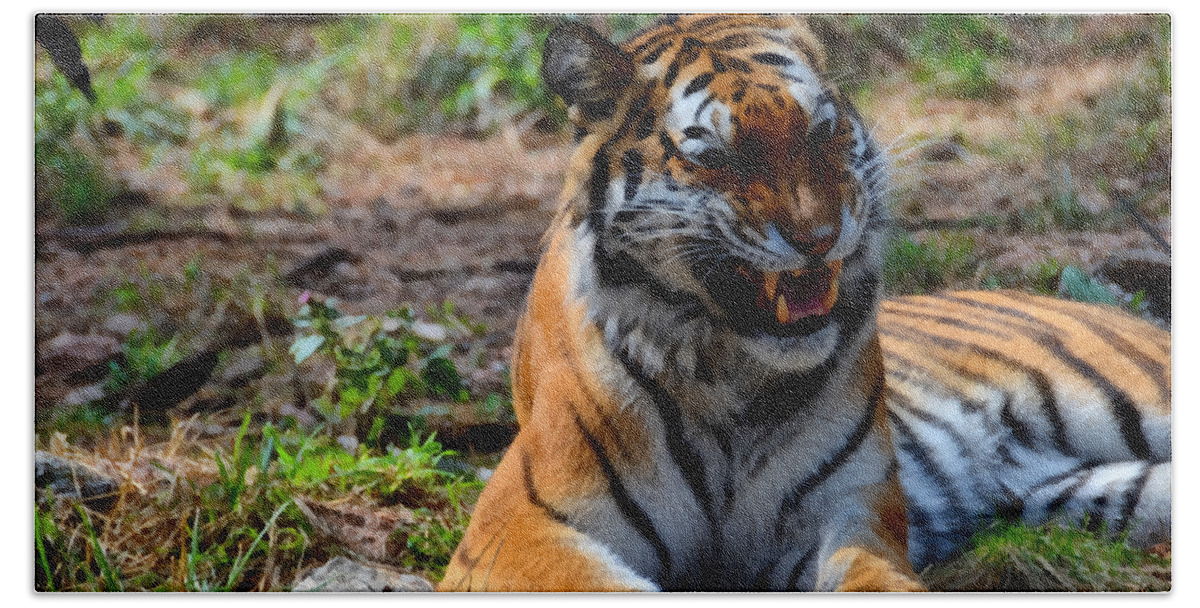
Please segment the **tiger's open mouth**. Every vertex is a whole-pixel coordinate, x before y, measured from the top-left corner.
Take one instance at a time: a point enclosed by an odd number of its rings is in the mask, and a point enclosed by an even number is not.
[[[715,300],[726,310],[730,322],[738,332],[745,334],[764,333],[780,337],[806,335],[823,329],[829,323],[829,314],[838,300],[838,278],[842,264],[839,260],[813,267],[771,272],[761,271],[741,263],[728,263],[707,273],[705,283]]]

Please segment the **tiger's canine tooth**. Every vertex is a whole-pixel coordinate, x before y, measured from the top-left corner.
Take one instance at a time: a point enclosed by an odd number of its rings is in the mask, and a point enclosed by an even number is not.
[[[776,301],[776,311],[777,321],[781,324],[787,324],[790,318],[789,310],[783,294],[780,294]]]
[[[763,272],[764,280],[764,285],[768,300],[775,299],[776,292],[779,276],[779,272]]]

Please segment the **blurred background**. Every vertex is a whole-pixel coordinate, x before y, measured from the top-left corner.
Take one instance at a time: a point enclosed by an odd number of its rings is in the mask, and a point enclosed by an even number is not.
[[[36,447],[38,451],[37,562],[38,589],[280,590],[300,585],[306,573],[338,556],[364,556],[436,581],[467,519],[474,497],[515,430],[508,376],[511,336],[553,212],[571,148],[564,108],[539,82],[541,43],[558,19],[575,18],[620,41],[653,15],[436,15],[72,15],[39,17],[34,73]],[[890,204],[896,223],[885,252],[887,290],[893,295],[953,288],[1013,288],[1117,306],[1170,327],[1171,21],[1164,15],[957,15],[818,15],[809,23],[828,49],[831,77],[849,95],[895,160]],[[1155,577],[1128,584],[1152,589]]]

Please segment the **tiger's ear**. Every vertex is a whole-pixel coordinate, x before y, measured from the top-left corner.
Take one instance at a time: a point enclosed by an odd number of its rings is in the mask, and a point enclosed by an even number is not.
[[[549,35],[544,46],[541,73],[549,88],[563,99],[571,110],[578,108],[578,114],[574,111],[570,112],[571,118],[576,123],[608,118],[612,115],[617,100],[633,77],[633,64],[629,56],[594,30],[578,23],[566,22],[556,27]]]

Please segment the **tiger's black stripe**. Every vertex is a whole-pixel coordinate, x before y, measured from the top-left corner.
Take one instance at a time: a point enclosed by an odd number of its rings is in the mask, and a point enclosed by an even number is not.
[[[693,117],[694,120],[699,120],[700,116],[704,109],[712,103],[716,99],[716,95],[713,93],[709,93],[702,102],[698,105]]]
[[[723,23],[726,21],[726,17],[722,15],[712,15],[714,16],[705,17],[692,22],[685,31],[692,33],[696,33],[703,29],[716,24]],[[708,35],[712,34],[709,32],[704,32],[704,34]]]
[[[1112,412],[1117,421],[1124,443],[1138,459],[1156,462],[1160,460],[1153,453],[1141,425],[1142,415],[1125,392],[1119,389],[1100,373],[1088,364],[1071,353],[1059,339],[1047,337],[1037,341],[1065,362],[1078,373],[1088,379],[1104,392],[1112,404]]]
[[[1069,316],[1086,327],[1105,342],[1115,346],[1116,350],[1149,375],[1157,380],[1163,389],[1164,394],[1169,394],[1169,389],[1165,387],[1164,375],[1166,370],[1162,364],[1123,337],[1088,317],[1078,317],[1061,309],[1059,301],[1052,299],[1043,299],[1024,303],[1039,309]],[[1061,328],[1012,308],[977,302],[967,299],[962,299],[963,303],[980,306],[985,306],[992,310],[1020,318],[1045,328],[1046,332],[1056,335],[1061,335]]]
[[[753,72],[752,66],[748,62],[736,57],[728,56],[725,58],[725,62],[731,69],[745,74],[749,74]],[[735,103],[741,99],[734,99]]]
[[[775,534],[777,541],[782,539],[786,526],[786,517],[799,507],[800,503],[809,493],[839,470],[864,441],[872,427],[877,408],[885,406],[881,395],[885,384],[882,373],[875,382],[864,414],[851,434],[831,457],[821,463],[820,467],[799,483],[782,500],[775,525]]]
[[[635,133],[638,140],[644,140],[654,133],[654,125],[657,119],[656,112],[652,109],[648,109],[643,115],[637,126]]]
[[[655,34],[634,48],[629,54],[632,56],[636,56],[646,49],[661,42],[663,38],[674,35],[674,31],[668,31]],[[635,38],[642,32],[652,30],[665,25],[669,25],[674,22],[667,22],[661,18],[653,23],[648,25],[633,36]]]
[[[634,286],[644,289],[652,296],[676,308],[676,320],[680,323],[705,315],[705,307],[698,297],[689,293],[671,288],[655,276],[642,264],[623,251],[611,252],[602,241],[597,243],[594,264],[598,280],[605,285],[610,287],[625,286]]]
[[[637,149],[630,149],[623,154],[621,160],[625,175],[624,196],[625,201],[630,201],[635,197],[642,182],[644,164],[642,154]]]
[[[653,64],[659,59],[662,54],[674,44],[674,41],[667,41],[654,49],[645,57],[640,61],[645,65]]]
[[[735,33],[726,36],[711,44],[711,48],[728,51],[744,48],[751,45],[752,41],[751,37],[745,33]]]
[[[1156,359],[1143,351],[1127,339],[1092,319],[1088,317],[1078,317],[1072,316],[1072,318],[1084,325],[1090,331],[1096,335],[1105,343],[1113,346],[1115,350],[1143,371],[1157,383],[1160,391],[1164,396],[1170,396],[1170,391],[1165,379],[1167,369]],[[1057,314],[1070,314],[1057,306],[1059,302],[1051,299],[1045,302],[1041,301],[1029,302],[1042,310],[1049,310]]]
[[[1141,426],[1141,414],[1125,392],[1119,389],[1088,364],[1070,352],[1058,337],[1050,337],[1037,340],[1041,345],[1051,351],[1069,365],[1078,373],[1094,383],[1108,398],[1112,406],[1112,414],[1117,421],[1123,440],[1132,453],[1142,460],[1156,460]],[[1049,333],[1054,336],[1059,333],[1055,328],[1044,321],[1026,313],[1012,308],[955,296],[944,295],[936,297],[966,305],[989,310],[1024,320],[1035,325],[1050,328]],[[1056,438],[1061,425],[1061,419],[1055,410],[1055,417],[1050,419],[1055,424]]]
[[[1013,308],[997,305],[968,298],[953,294],[944,293],[931,295],[931,297],[938,299],[963,305],[970,307],[978,308],[995,312],[1033,324],[1044,326],[1046,325],[1043,321],[1027,313]]]
[[[809,403],[820,395],[840,360],[833,354],[815,367],[801,374],[790,376],[761,389],[743,410],[734,416],[735,423],[740,425],[765,426],[775,426],[781,424],[798,412],[803,411]],[[750,474],[752,479],[764,466],[763,458],[769,457],[769,449],[756,463]]]
[[[715,519],[713,508],[713,498],[704,478],[704,462],[699,452],[683,435],[684,424],[682,412],[678,403],[669,395],[665,389],[644,374],[638,365],[631,361],[627,353],[620,352],[617,358],[626,371],[642,390],[648,394],[655,406],[661,420],[668,451],[692,493],[697,503],[703,510],[711,526]]]
[[[663,578],[667,578],[672,569],[672,560],[669,549],[646,511],[629,493],[603,447],[587,427],[575,409],[574,404],[569,404],[573,417],[578,429],[595,456],[608,483],[610,492],[620,512],[635,530],[653,549],[660,563]]]
[[[718,53],[714,52],[710,52],[710,58],[712,67],[715,73],[720,74],[727,72],[728,70],[727,66],[722,62]]]
[[[818,545],[814,543],[800,558],[794,566],[789,575],[785,588],[791,590],[799,590],[797,586],[799,579],[809,568],[816,557]]]
[[[961,460],[966,461],[970,459],[968,452],[966,439],[946,421],[931,414],[923,409],[917,408],[907,397],[894,391],[889,386],[884,392],[890,404],[902,409],[907,413],[917,418],[922,422],[943,432],[949,437],[956,447]]]
[[[592,218],[594,223],[594,229],[603,227],[604,212],[608,202],[607,190],[609,185],[610,174],[608,144],[604,144],[596,152],[592,160],[588,188],[588,216]]]
[[[1028,426],[1022,421],[1016,418],[1012,408],[1013,404],[1012,395],[1006,392],[1004,404],[1001,409],[1001,414],[1000,418],[1003,425],[1010,429],[1013,438],[1024,447],[1032,449],[1033,447],[1032,433]]]
[[[1051,382],[1043,372],[992,349],[938,335],[910,326],[908,332],[922,336],[926,340],[953,349],[961,349],[971,351],[999,362],[1025,375],[1033,384],[1041,399],[1041,410],[1052,427],[1051,438],[1057,450],[1068,456],[1078,456],[1077,452],[1067,439],[1065,424],[1059,411],[1057,399]],[[880,334],[904,338],[904,335],[895,331],[891,328],[879,327]]]
[[[545,514],[558,523],[566,525],[570,525],[566,514],[565,514],[543,500],[538,492],[533,478],[532,467],[529,454],[522,450],[522,465],[523,479],[527,497],[530,503],[542,510]]]
[[[1142,464],[1143,470],[1129,487],[1122,495],[1122,506],[1119,517],[1115,523],[1115,531],[1119,533],[1124,532],[1128,526],[1136,509],[1137,505],[1140,501],[1141,495],[1148,481],[1152,469],[1152,465]]]
[[[677,148],[669,136],[666,132],[660,131],[659,134],[659,142],[663,149],[663,155],[661,161],[664,164],[673,157],[678,156],[679,152]]]
[[[889,411],[888,416],[892,427],[900,441],[894,441],[895,449],[908,455],[919,466],[926,472],[927,478],[936,483],[947,500],[949,510],[951,515],[942,519],[952,521],[961,521],[968,511],[962,498],[957,491],[958,485],[944,468],[930,456],[931,452],[908,424],[897,414],[893,411]]]
[[[794,64],[794,61],[788,58],[773,52],[763,52],[751,55],[751,59],[757,62],[767,65],[786,67]]]
[[[905,310],[901,313],[894,313],[904,317],[905,320],[912,319],[924,319],[982,334],[1005,339],[1011,339],[1012,335],[986,326],[968,321],[945,315],[926,312],[919,312],[911,310]]]
[[[1087,483],[1094,473],[1094,469],[1088,468],[1082,471],[1083,474],[1064,488],[1051,500],[1046,503],[1045,511],[1048,516],[1053,516],[1060,512],[1066,503],[1074,496],[1077,491]]]
[[[669,65],[663,82],[663,86],[668,89],[672,87],[677,77],[680,70],[688,66],[696,60],[699,56],[699,49],[704,46],[704,42],[695,38],[688,37],[683,40],[681,47],[678,53]]]
[[[715,76],[714,72],[705,72],[693,78],[686,86],[683,94],[685,97],[693,95],[706,87],[712,82]]]

